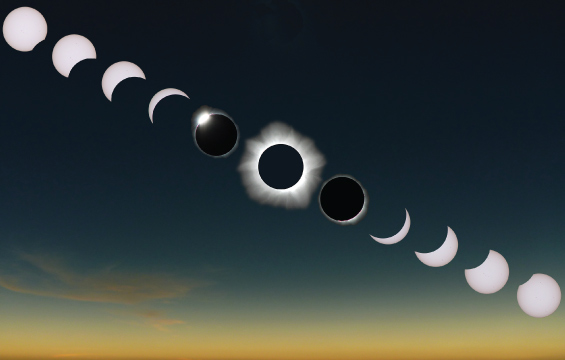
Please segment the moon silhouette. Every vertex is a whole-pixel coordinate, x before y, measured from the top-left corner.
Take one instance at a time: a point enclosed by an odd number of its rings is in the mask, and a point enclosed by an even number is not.
[[[527,282],[518,287],[517,298],[519,306],[527,315],[538,318],[549,316],[559,307],[561,299],[561,292],[558,283],[551,277],[547,275],[538,273],[533,275]]]
[[[145,76],[142,70],[136,65],[130,62],[125,61],[121,61],[113,64],[107,69],[103,75],[102,81],[102,85],[103,91],[108,100],[112,101],[111,97],[114,90],[117,85],[122,81],[128,78],[132,77],[136,77],[140,78],[145,79]]]
[[[507,262],[501,254],[495,251],[490,250],[486,260],[479,266],[475,268],[465,270],[465,276],[467,281],[471,288],[480,293],[485,294],[491,294],[498,291],[504,287],[509,277],[509,267]]]
[[[86,59],[96,59],[96,52],[92,43],[86,38],[80,35],[72,34],[64,37],[59,40],[54,47],[52,54],[53,63],[57,71],[63,76],[68,77],[73,67],[79,62]]]
[[[148,110],[150,119],[153,124],[153,118],[152,118],[154,110],[159,101],[168,96],[173,95],[180,95],[189,98],[188,95],[180,90],[172,88],[168,88],[160,91],[156,93],[150,101]]]
[[[258,165],[258,169],[260,176],[264,183],[273,188],[281,190],[290,188],[298,183],[303,174],[304,167],[302,158],[297,150],[290,146],[285,144],[277,144],[271,146],[262,153],[259,159]]]
[[[370,235],[374,240],[382,244],[384,244],[388,245],[397,243],[402,240],[404,239],[404,238],[407,234],[409,230],[411,222],[410,219],[408,211],[405,208],[406,212],[406,217],[405,222],[403,226],[398,233],[390,237],[386,238],[378,238],[374,236]]]
[[[38,11],[29,7],[20,7],[10,12],[5,19],[3,26],[3,34],[6,41],[10,46],[16,50],[23,52],[30,52],[37,44],[45,39],[47,34],[47,24],[42,14]]]
[[[452,261],[456,254],[458,249],[458,241],[456,236],[452,229],[448,226],[448,233],[444,242],[439,248],[432,252],[428,253],[423,253],[415,252],[419,260],[426,265],[433,267],[440,267],[445,265]]]
[[[355,225],[365,217],[368,207],[369,196],[359,181],[349,175],[340,174],[332,177],[323,184],[318,197],[320,210],[327,219],[339,225]]]

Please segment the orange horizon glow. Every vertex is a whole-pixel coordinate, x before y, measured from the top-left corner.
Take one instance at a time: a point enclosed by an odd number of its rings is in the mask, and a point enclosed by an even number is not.
[[[343,323],[339,325],[309,324],[269,324],[256,322],[244,326],[234,323],[194,326],[181,324],[169,331],[156,331],[152,328],[139,326],[131,329],[131,324],[119,323],[104,329],[95,324],[84,324],[84,328],[79,331],[72,331],[54,326],[50,334],[45,333],[45,328],[41,327],[24,337],[18,329],[12,335],[2,330],[1,337],[0,359],[13,360],[59,359],[94,360],[182,360],[344,360],[348,359],[365,360],[450,360],[564,359],[565,347],[562,341],[564,332],[559,329],[559,320],[534,328],[524,327],[531,319],[496,318],[468,319],[468,326],[455,327],[458,321],[440,317],[437,322],[416,320],[411,324],[387,320],[377,325],[366,323]]]

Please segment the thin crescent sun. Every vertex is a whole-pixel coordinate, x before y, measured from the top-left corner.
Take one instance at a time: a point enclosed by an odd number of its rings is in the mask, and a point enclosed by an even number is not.
[[[390,245],[393,244],[397,243],[404,239],[405,237],[408,233],[411,223],[411,222],[408,211],[405,209],[406,213],[406,217],[405,222],[403,226],[398,232],[398,233],[390,237],[386,238],[380,238],[370,235],[374,240],[382,244]]]
[[[153,123],[153,113],[155,108],[160,101],[164,98],[171,95],[180,95],[185,97],[189,99],[188,95],[182,91],[174,88],[167,88],[158,92],[154,95],[150,101],[148,111],[151,122]]]
[[[264,128],[259,135],[246,141],[246,148],[237,171],[241,173],[243,184],[250,198],[260,203],[279,207],[292,208],[304,208],[308,206],[313,192],[320,182],[322,169],[326,162],[324,157],[315,146],[313,141],[297,132],[291,127],[281,122],[273,122]],[[260,177],[258,166],[259,160],[263,152],[270,147],[279,144],[284,144],[292,147],[301,155],[304,165],[303,174],[297,183],[288,189],[275,189],[267,185]]]

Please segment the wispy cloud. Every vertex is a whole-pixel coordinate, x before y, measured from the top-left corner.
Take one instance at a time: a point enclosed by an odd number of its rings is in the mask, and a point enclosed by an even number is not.
[[[181,320],[168,318],[165,317],[165,313],[163,311],[153,310],[145,310],[143,311],[139,311],[134,314],[143,318],[145,324],[150,326],[160,331],[170,331],[167,327],[173,325],[184,324],[185,322]]]
[[[164,311],[151,309],[140,310],[118,309],[106,310],[111,314],[132,319],[133,318],[135,320],[126,321],[127,323],[140,326],[151,327],[160,331],[170,331],[169,326],[176,325],[185,324],[185,321],[177,319],[168,318]]]
[[[133,304],[145,301],[159,299],[169,299],[181,297],[194,288],[205,285],[205,283],[192,280],[176,278],[170,274],[160,273],[144,273],[121,271],[117,269],[115,265],[86,273],[69,268],[62,257],[44,254],[18,253],[18,262],[9,268],[0,268],[0,286],[10,290],[22,293],[83,301],[103,302],[125,304]],[[172,325],[165,321],[162,326]]]

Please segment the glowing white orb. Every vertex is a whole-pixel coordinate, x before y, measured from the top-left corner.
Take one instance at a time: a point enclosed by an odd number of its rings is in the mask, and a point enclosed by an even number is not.
[[[471,288],[480,293],[485,294],[491,294],[496,292],[503,288],[508,280],[509,276],[509,267],[507,262],[503,256],[496,251],[490,250],[486,260],[479,266],[475,268],[465,270],[465,276],[467,281]]]
[[[31,51],[37,44],[45,39],[47,34],[47,24],[41,13],[34,9],[29,7],[20,7],[9,13],[5,19],[3,26],[3,34],[6,41],[11,47],[19,51],[26,52]]]
[[[561,292],[558,283],[550,276],[543,274],[535,274],[526,282],[518,287],[517,296],[518,303],[520,307],[527,315],[538,318],[549,316],[559,307],[561,299]]]
[[[96,52],[92,43],[86,38],[80,35],[72,34],[74,35],[67,35],[59,40],[54,47],[52,54],[53,63],[57,71],[63,76],[68,77],[73,67],[79,62],[86,59],[96,59]]]
[[[137,65],[130,62],[125,61],[121,61],[113,64],[107,69],[103,75],[102,81],[102,85],[103,91],[106,97],[111,101],[112,99],[112,94],[116,86],[122,81],[128,78],[132,77],[136,77],[140,78],[145,79],[145,76],[143,72]]]

